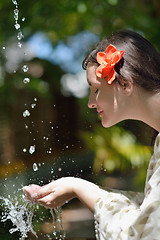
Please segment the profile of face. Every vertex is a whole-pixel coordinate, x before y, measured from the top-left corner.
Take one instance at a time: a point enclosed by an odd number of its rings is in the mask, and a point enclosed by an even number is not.
[[[97,64],[89,62],[87,66],[87,80],[90,87],[90,93],[88,105],[89,108],[95,108],[101,118],[102,125],[107,128],[112,126],[121,121],[130,118],[130,111],[128,107],[128,104],[129,98],[131,94],[131,89],[126,91],[126,88],[124,88],[116,81],[111,84],[108,84],[105,78],[99,78],[96,76],[96,72]]]

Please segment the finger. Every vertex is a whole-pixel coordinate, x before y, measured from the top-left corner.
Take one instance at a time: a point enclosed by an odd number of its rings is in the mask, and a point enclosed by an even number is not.
[[[25,199],[27,200],[31,200],[29,195],[26,193],[25,194]]]
[[[38,190],[42,187],[41,186],[32,184],[32,185],[27,186],[23,187],[23,191],[31,196],[32,194],[38,191],[40,191]]]
[[[55,208],[56,207],[56,203],[54,193],[50,193],[49,195],[45,196],[44,197],[37,200],[37,203],[44,206],[44,207],[49,208]]]
[[[29,194],[25,193],[25,200],[29,201],[34,202],[34,201]]]
[[[52,186],[48,184],[42,187],[37,191],[33,192],[31,195],[32,198],[36,200],[40,199],[52,193],[53,191],[52,187],[50,187]]]
[[[26,194],[30,195],[30,192],[31,190],[29,186],[25,186],[24,188],[23,186],[23,190]]]
[[[35,184],[32,184],[28,186],[35,190],[38,190],[42,187],[40,186]]]

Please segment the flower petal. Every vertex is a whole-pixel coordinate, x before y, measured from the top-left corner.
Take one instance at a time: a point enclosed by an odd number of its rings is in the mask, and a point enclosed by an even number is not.
[[[100,65],[101,64],[106,61],[106,53],[102,52],[98,52],[97,55],[97,61]]]
[[[105,66],[101,64],[101,65],[98,66],[96,70],[96,76],[100,78],[102,78],[102,71]]]
[[[115,71],[113,67],[107,76],[106,79],[108,83],[108,84],[112,84],[112,83],[115,79]]]
[[[113,69],[108,67],[108,66],[105,66],[102,70],[102,77],[106,77],[110,72],[110,71]]]
[[[120,59],[121,59],[125,51],[126,50],[122,50],[121,52],[120,50]]]
[[[102,78],[106,77],[109,73],[111,70],[111,68],[107,68],[109,67],[104,65],[102,63],[101,65],[97,67],[96,72],[97,77]]]
[[[118,51],[116,52],[112,55],[112,58],[109,64],[111,67],[115,66],[121,59],[124,53],[124,51],[120,51],[119,53]]]
[[[124,50],[120,51],[117,51],[117,48],[111,44],[107,47],[106,52],[107,53],[102,52],[98,52],[97,55],[97,61],[100,65],[96,70],[96,74],[99,78],[103,78],[106,77],[108,83],[111,84],[115,79],[115,72],[114,67],[121,59],[124,53]]]
[[[117,48],[111,44],[107,47],[106,51],[107,57],[108,58],[110,58],[114,52],[117,52]]]

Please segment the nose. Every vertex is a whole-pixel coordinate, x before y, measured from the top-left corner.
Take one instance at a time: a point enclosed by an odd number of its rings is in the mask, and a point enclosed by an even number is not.
[[[96,108],[97,107],[96,100],[91,96],[89,97],[88,106],[90,108]]]

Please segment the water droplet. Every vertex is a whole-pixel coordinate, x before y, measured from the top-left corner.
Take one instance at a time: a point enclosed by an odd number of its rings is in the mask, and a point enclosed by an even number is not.
[[[18,40],[20,40],[24,37],[22,33],[23,32],[19,32],[17,35]]]
[[[19,10],[17,9],[15,9],[14,12],[15,15],[18,15],[19,14]]]
[[[17,23],[18,20],[18,15],[14,15],[14,19],[15,19]]]
[[[30,154],[33,154],[35,151],[35,146],[30,146],[29,151]]]
[[[37,98],[34,98],[34,101],[37,101]]]
[[[28,150],[25,148],[24,147],[23,152],[26,152]]]
[[[27,110],[26,109],[23,113],[23,117],[25,117],[30,116],[30,112]]]
[[[31,104],[31,106],[33,109],[36,105],[37,104]]]
[[[16,0],[12,0],[13,4],[17,5],[17,1]]]
[[[7,48],[3,47],[3,51],[4,50]]]
[[[22,45],[19,41],[18,44],[17,44],[20,49],[22,46]]]
[[[36,163],[33,163],[33,169],[34,171],[38,171],[38,167]]]
[[[17,30],[20,28],[20,24],[17,23],[14,25]]]
[[[25,124],[25,128],[28,129],[28,125]]]
[[[24,78],[23,83],[26,84],[30,82],[30,79],[28,78]]]
[[[23,17],[22,19],[23,23],[25,21],[25,17]]]
[[[62,171],[61,167],[60,169],[59,167],[58,171]]]
[[[28,66],[26,65],[25,64],[22,68],[23,71],[26,72],[29,70]]]

